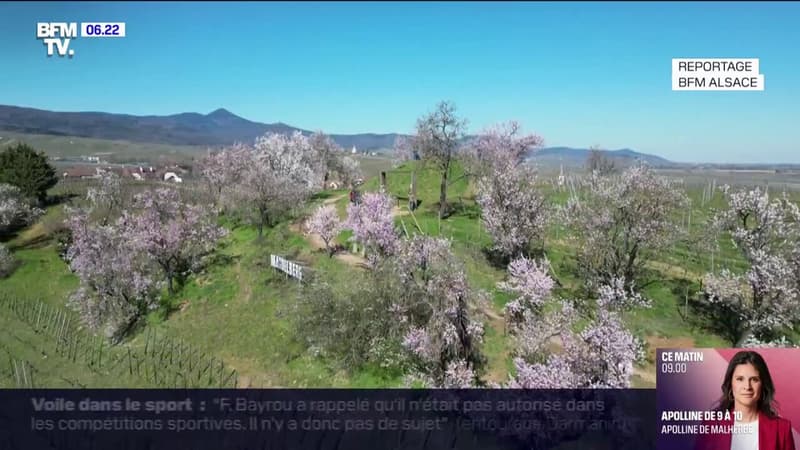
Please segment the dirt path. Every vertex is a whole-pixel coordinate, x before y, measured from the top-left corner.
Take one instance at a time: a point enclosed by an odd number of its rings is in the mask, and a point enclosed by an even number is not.
[[[320,235],[307,232],[304,228],[303,223],[295,223],[290,226],[290,230],[296,233],[303,235],[309,242],[313,249],[318,250],[326,250],[326,246]],[[347,252],[337,252],[333,257],[340,261],[353,267],[362,268],[366,266],[366,259],[358,255]],[[345,197],[346,193],[324,200],[322,204],[326,206],[334,204]]]
[[[308,233],[304,228],[303,223],[295,223],[290,226],[290,230],[296,233],[303,235],[309,242],[313,249],[318,250],[325,250],[326,246],[320,235],[313,233]],[[366,267],[366,259],[358,255],[347,251],[335,253],[333,257],[338,260],[353,267],[357,267],[362,268]],[[329,198],[323,201],[323,205],[329,205],[334,204],[346,196],[342,194],[337,196]],[[395,205],[392,211],[393,218],[402,215],[407,215],[408,211]]]
[[[392,213],[393,217],[403,216],[407,215],[411,215],[408,209],[404,207],[402,207],[395,205],[392,210]]]
[[[493,328],[498,334],[503,335],[505,332],[505,322],[503,316],[494,310],[489,304],[477,310],[487,318],[487,325]],[[302,223],[294,223],[289,228],[294,232],[304,236],[315,250],[324,250],[326,247],[324,242],[318,234],[306,232]],[[502,364],[498,361],[495,367],[491,368],[487,376],[491,381],[500,382],[505,381],[508,376],[505,365],[505,360],[508,355],[504,352],[502,356]],[[366,260],[360,256],[346,251],[336,253],[333,257],[353,267],[365,267]],[[407,208],[395,205],[392,210],[393,217],[406,216],[411,216]],[[333,204],[346,196],[343,194],[338,196],[327,199],[323,201],[323,205],[328,205]],[[415,226],[410,224],[406,224],[406,226]]]
[[[345,194],[340,194],[340,195],[326,199],[323,201],[323,205],[329,205],[335,203],[341,199],[345,197]]]
[[[320,235],[313,233],[308,233],[301,224],[295,224],[290,225],[289,229],[294,232],[302,235],[306,238],[313,249],[320,251],[327,251],[326,246]],[[358,255],[347,252],[336,252],[333,257],[338,260],[353,267],[362,268],[366,266],[366,259]]]
[[[237,260],[235,271],[236,273],[236,277],[239,287],[239,294],[236,299],[243,298],[245,302],[249,302],[252,297],[252,285],[248,282],[243,274],[241,264],[241,260]]]
[[[489,305],[480,307],[478,311],[486,317],[485,326],[491,327],[501,338],[503,342],[499,352],[493,355],[487,354],[488,359],[485,376],[486,380],[493,383],[502,384],[508,381],[509,374],[507,366],[507,362],[511,356],[506,335],[505,321],[503,317],[493,310]]]

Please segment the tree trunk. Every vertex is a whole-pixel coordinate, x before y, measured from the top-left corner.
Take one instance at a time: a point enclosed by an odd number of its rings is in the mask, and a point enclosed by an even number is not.
[[[753,330],[749,328],[747,328],[741,332],[736,343],[735,344],[735,348],[740,348],[743,346],[745,341],[752,336],[753,336]]]
[[[634,282],[635,274],[635,263],[638,253],[638,243],[636,243],[628,255],[628,259],[625,268],[624,273],[625,279],[624,286],[627,292],[629,291]]]
[[[123,340],[126,335],[128,335],[135,325],[137,325],[141,317],[143,317],[146,312],[142,313],[141,312],[127,322],[123,327],[115,332],[110,338],[111,343],[115,345],[119,344]]]
[[[268,224],[268,221],[269,217],[267,211],[263,209],[260,209],[259,214],[260,212],[260,220],[258,224],[258,237],[260,240],[263,236],[263,231],[265,224]]]
[[[439,203],[440,201],[439,214],[439,218],[441,219],[445,217],[447,197],[447,181],[448,171],[447,169],[442,172],[442,177],[440,187],[440,196]]]
[[[411,175],[411,181],[409,195],[409,210],[414,211],[417,205],[416,196],[416,168],[413,169]]]

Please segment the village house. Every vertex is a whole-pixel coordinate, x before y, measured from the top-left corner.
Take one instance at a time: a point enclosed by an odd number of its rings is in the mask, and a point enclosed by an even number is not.
[[[71,167],[65,170],[62,174],[62,178],[67,179],[96,179],[101,177],[102,173],[102,169],[98,167],[80,166],[75,167]]]
[[[113,173],[124,179],[139,181],[143,181],[147,180],[177,183],[183,183],[189,170],[184,167],[173,163],[159,167],[147,166],[114,166],[92,165],[78,165],[66,168],[61,173],[62,179],[98,179],[107,173]]]
[[[174,172],[166,172],[163,177],[164,182],[165,181],[172,181],[176,183],[182,183],[182,178],[181,178]]]

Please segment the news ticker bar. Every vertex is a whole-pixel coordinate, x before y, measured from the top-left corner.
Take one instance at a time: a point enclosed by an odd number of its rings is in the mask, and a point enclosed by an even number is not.
[[[566,441],[587,449],[597,445],[612,445],[619,450],[654,449],[656,444],[655,390],[522,390],[500,389],[429,390],[401,389],[270,389],[254,390],[228,389],[164,389],[86,390],[44,389],[40,390],[0,390],[0,449],[5,440],[27,450],[35,450],[59,442],[59,448],[80,448],[90,438],[95,448],[161,449],[278,448],[314,449],[435,448],[484,449],[552,448]]]

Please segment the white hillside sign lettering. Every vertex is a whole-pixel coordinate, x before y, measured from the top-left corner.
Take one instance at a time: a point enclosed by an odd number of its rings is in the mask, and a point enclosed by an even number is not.
[[[303,277],[303,267],[298,264],[285,259],[280,256],[272,254],[271,257],[271,266],[275,268],[300,281],[302,281]]]

